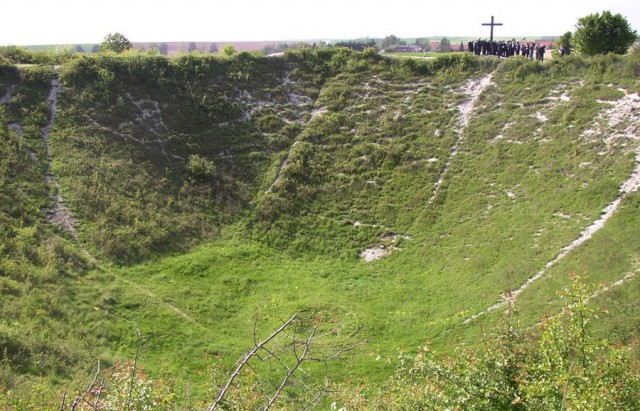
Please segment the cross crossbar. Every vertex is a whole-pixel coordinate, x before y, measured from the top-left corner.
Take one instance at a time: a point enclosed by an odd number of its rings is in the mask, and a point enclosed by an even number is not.
[[[495,23],[494,20],[494,16],[491,16],[491,23],[482,23],[483,26],[490,26],[490,41],[493,41],[494,26],[501,26],[504,24],[502,23]]]

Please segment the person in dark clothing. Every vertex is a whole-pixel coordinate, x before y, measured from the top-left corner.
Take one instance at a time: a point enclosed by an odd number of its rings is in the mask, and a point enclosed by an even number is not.
[[[535,43],[531,43],[529,49],[529,59],[532,60],[533,60],[536,52],[537,51]]]

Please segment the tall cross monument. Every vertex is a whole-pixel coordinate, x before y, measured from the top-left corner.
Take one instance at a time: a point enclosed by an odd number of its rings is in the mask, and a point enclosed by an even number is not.
[[[491,23],[482,23],[483,26],[490,26],[490,41],[493,41],[493,38],[494,26],[501,26],[504,24],[500,23],[495,23],[494,20],[494,16],[491,16]]]

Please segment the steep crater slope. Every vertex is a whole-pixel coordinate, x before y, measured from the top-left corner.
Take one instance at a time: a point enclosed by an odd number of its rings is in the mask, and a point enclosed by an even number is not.
[[[465,302],[447,309],[449,317],[442,319],[445,331],[460,320],[464,327],[490,313],[494,321],[513,301],[520,301],[523,314],[533,321],[541,314],[557,308],[556,290],[569,281],[568,273],[586,271],[593,283],[613,283],[623,279],[636,285],[638,243],[631,231],[606,229],[615,226],[638,227],[632,213],[638,197],[638,84],[620,71],[609,77],[596,70],[566,71],[566,61],[554,61],[536,74],[527,73],[527,64],[518,60],[505,62],[493,76],[493,84],[484,92],[464,133],[464,140],[444,183],[439,206],[427,208],[415,225],[425,230],[414,233],[416,249],[407,250],[418,254],[428,273],[418,286],[421,290],[438,289],[441,299]],[[459,281],[454,288],[449,286],[452,276]]]
[[[0,178],[0,356],[1,360],[0,387],[27,389],[39,378],[68,375],[74,368],[97,355],[94,342],[83,338],[84,333],[76,331],[91,328],[88,324],[98,320],[87,301],[98,299],[100,292],[93,284],[87,284],[85,277],[91,266],[67,232],[59,228],[66,215],[50,165],[49,136],[54,119],[57,84],[54,71],[47,67],[6,67],[0,62]]]
[[[60,69],[60,87],[52,117],[51,70],[25,72],[22,79],[2,77],[0,96],[3,157],[3,248],[11,258],[1,261],[5,318],[22,318],[2,323],[2,335],[19,365],[49,348],[48,365],[63,357],[61,370],[82,360],[78,353],[91,338],[110,354],[126,352],[136,328],[162,337],[163,351],[149,354],[151,368],[158,369],[166,358],[186,374],[203,366],[205,355],[217,354],[233,362],[250,341],[251,317],[257,305],[267,305],[274,325],[292,312],[321,313],[349,330],[349,337],[368,341],[367,351],[354,354],[354,374],[379,376],[391,370],[386,360],[399,350],[413,350],[427,338],[442,347],[459,338],[472,340],[516,300],[526,326],[562,305],[555,294],[573,271],[587,271],[593,283],[605,283],[594,297],[612,309],[599,329],[624,340],[639,335],[640,311],[637,307],[638,235],[638,83],[632,60],[564,59],[543,64],[516,59],[504,61],[456,57],[425,63],[389,60],[375,55],[335,49],[295,52],[278,59],[241,54],[230,59],[189,55],[171,61],[159,56],[87,56],[72,60]],[[58,203],[66,206],[69,229],[56,231],[49,218]],[[91,254],[124,267],[90,271],[97,260],[83,258],[78,242]],[[85,337],[69,348],[62,343],[76,326]],[[40,323],[25,320],[34,312],[51,313]],[[50,126],[50,151],[43,140],[44,128]],[[25,365],[15,373],[36,372]]]
[[[389,246],[409,236],[402,232],[409,227],[425,201],[435,192],[434,185],[443,174],[461,134],[454,128],[459,119],[458,105],[469,99],[464,89],[465,74],[436,74],[448,69],[395,62],[375,56],[338,49],[288,54],[285,58],[262,58],[243,53],[231,59],[187,56],[172,60],[150,57],[86,57],[73,61],[63,69],[60,112],[53,137],[54,169],[78,218],[82,219],[81,237],[95,252],[120,263],[127,263],[217,237],[223,228],[242,220],[249,235],[300,255],[310,250],[353,258],[371,245]]]
[[[280,152],[286,152],[296,139],[305,115],[310,112],[321,82],[295,63],[282,60],[259,58],[244,54],[230,60],[188,56],[170,61],[160,57],[123,58],[91,57],[77,60],[63,70],[60,116],[54,138],[56,170],[77,215],[86,223],[81,228],[83,239],[103,255],[121,263],[139,260],[151,255],[192,245],[203,239],[215,237],[223,226],[237,220],[240,213],[249,210],[254,194],[264,183],[265,171]]]

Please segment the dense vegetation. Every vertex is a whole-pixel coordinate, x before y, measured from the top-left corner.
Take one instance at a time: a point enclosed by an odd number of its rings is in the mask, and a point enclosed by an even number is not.
[[[26,68],[19,71],[4,64],[0,69],[0,83],[4,91],[8,85],[20,85],[12,91],[12,105],[0,105],[0,120],[4,126],[0,129],[1,158],[0,163],[0,203],[2,207],[0,218],[2,228],[0,235],[0,290],[2,303],[0,307],[0,344],[2,351],[2,361],[0,365],[0,378],[3,387],[15,387],[34,388],[32,376],[43,375],[66,379],[83,360],[89,360],[95,352],[95,343],[83,337],[86,321],[92,315],[89,304],[77,305],[78,300],[90,300],[97,290],[92,287],[85,287],[85,276],[91,265],[79,251],[76,245],[48,223],[45,214],[52,205],[44,175],[46,168],[41,129],[48,121],[49,107],[43,103],[49,91],[49,83],[52,73],[50,69],[39,67]]]
[[[117,364],[109,372],[112,394],[124,389],[134,366],[116,362],[118,358],[134,358],[142,343],[141,363],[152,379],[139,378],[142,395],[162,409],[210,404],[223,371],[252,346],[255,335],[266,336],[295,312],[305,319],[297,332],[306,333],[313,324],[327,326],[347,361],[304,366],[320,385],[325,374],[339,384],[330,398],[338,407],[406,409],[452,407],[491,409],[559,407],[563,378],[573,378],[577,360],[587,379],[571,381],[565,405],[577,409],[590,398],[621,408],[638,406],[626,390],[638,389],[633,349],[613,348],[600,339],[630,344],[640,331],[637,270],[640,247],[637,191],[621,197],[620,208],[598,233],[556,263],[548,265],[615,201],[638,161],[637,117],[633,110],[615,121],[605,115],[613,104],[637,96],[640,55],[559,58],[546,63],[478,58],[462,53],[427,61],[386,59],[369,50],[358,52],[342,48],[301,49],[273,59],[246,53],[216,57],[189,54],[174,59],[137,53],[65,56],[58,67],[43,65],[16,66],[9,58],[0,60],[0,108],[0,247],[3,257],[0,263],[0,405],[20,409],[58,409],[64,389],[84,391],[99,359],[103,367]],[[491,350],[468,353],[447,349],[455,341],[477,346],[485,330],[498,324],[504,310],[494,310],[465,323],[541,270],[546,274],[518,296],[519,313]],[[522,329],[535,325],[542,315],[560,313],[564,301],[555,294],[571,282],[568,272],[589,272],[577,304],[564,313],[591,314],[586,298],[608,310],[589,324],[589,340],[572,318],[547,321],[525,338]],[[259,406],[272,391],[262,376],[274,384],[282,378],[267,365],[256,365],[230,397],[227,407]],[[601,378],[605,355],[617,361],[598,393],[580,391],[580,382]],[[57,187],[73,218],[73,228],[53,224]],[[61,81],[49,149],[42,137],[51,120],[51,78]],[[545,355],[570,367],[557,374],[533,366]],[[473,115],[461,122],[461,110],[482,78],[486,86],[475,98]],[[388,251],[387,258],[369,263],[359,256],[366,248]],[[424,356],[424,338],[434,352],[451,354],[448,361]],[[305,398],[299,383],[286,392],[289,401]],[[613,283],[626,277],[624,284],[595,296],[602,283]],[[493,391],[476,384],[487,379],[496,383]],[[507,369],[489,361],[504,356]]]
[[[636,31],[632,30],[630,25],[626,18],[619,14],[614,14],[609,11],[603,11],[602,14],[597,13],[586,16],[580,19],[577,24],[574,39],[577,50],[581,53],[585,55],[605,54],[610,53],[624,54],[628,51],[632,44],[638,40],[638,35]]]

